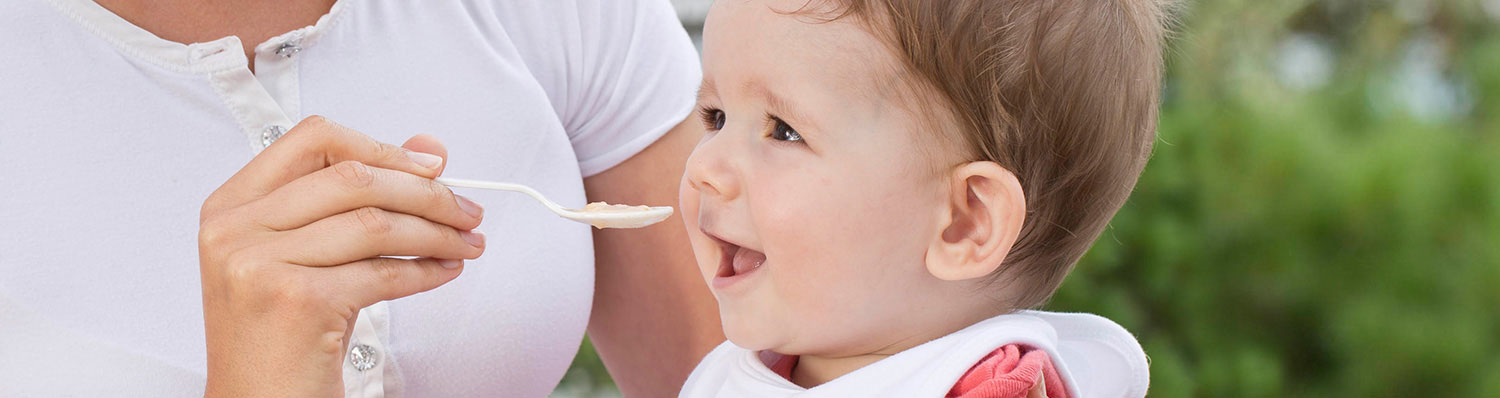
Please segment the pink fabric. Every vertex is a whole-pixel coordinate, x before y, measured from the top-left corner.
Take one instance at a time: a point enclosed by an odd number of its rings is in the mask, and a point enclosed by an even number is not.
[[[798,362],[799,356],[791,355],[782,355],[774,362],[770,368],[773,372],[789,380],[791,379],[791,374],[793,370]]]
[[[1025,398],[1036,387],[1039,372],[1045,383],[1046,397],[1051,398],[1064,398],[1069,396],[1061,379],[1049,356],[1043,351],[1011,343],[990,353],[961,377],[958,382],[947,394],[946,398]]]
[[[1027,398],[1029,393],[1036,387],[1039,372],[1044,380],[1047,398],[1070,398],[1059,375],[1050,358],[1045,352],[1016,344],[1010,344],[995,350],[983,358],[965,373],[948,393],[945,398]],[[782,355],[769,367],[773,372],[789,380],[799,358],[798,356]]]

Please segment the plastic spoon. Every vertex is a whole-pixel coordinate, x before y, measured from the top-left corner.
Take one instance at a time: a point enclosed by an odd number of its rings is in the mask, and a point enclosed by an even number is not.
[[[582,209],[574,209],[566,208],[548,199],[533,188],[519,184],[483,181],[444,177],[438,177],[435,181],[446,186],[455,187],[511,191],[523,193],[533,198],[561,217],[575,221],[592,225],[597,228],[640,228],[663,221],[673,213],[673,208],[668,206],[645,206],[613,205],[602,202],[590,203]]]

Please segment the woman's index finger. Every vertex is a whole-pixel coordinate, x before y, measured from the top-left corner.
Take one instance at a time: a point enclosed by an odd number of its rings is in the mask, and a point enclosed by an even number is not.
[[[291,181],[343,161],[357,161],[375,167],[400,171],[427,178],[437,177],[445,161],[441,156],[412,151],[380,141],[319,116],[310,116],[300,122],[283,136],[250,161],[214,193],[222,206],[236,206],[263,196]]]

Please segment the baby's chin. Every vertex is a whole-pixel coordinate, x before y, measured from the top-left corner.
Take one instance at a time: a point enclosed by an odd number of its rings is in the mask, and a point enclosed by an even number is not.
[[[787,338],[792,332],[784,327],[778,327],[771,322],[760,320],[750,319],[725,312],[725,308],[721,307],[721,314],[722,324],[726,338],[737,346],[751,351],[768,350],[779,352],[778,348],[784,348]]]

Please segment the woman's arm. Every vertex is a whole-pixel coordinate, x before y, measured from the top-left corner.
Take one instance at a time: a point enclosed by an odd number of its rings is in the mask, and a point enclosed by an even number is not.
[[[603,361],[622,392],[628,397],[675,397],[686,378],[704,355],[724,340],[716,303],[696,265],[680,215],[675,215],[664,222],[639,230],[595,230],[596,281],[594,304],[588,332]],[[589,201],[676,206],[678,188],[687,158],[703,134],[703,127],[690,117],[647,148],[613,168],[584,180]]]

